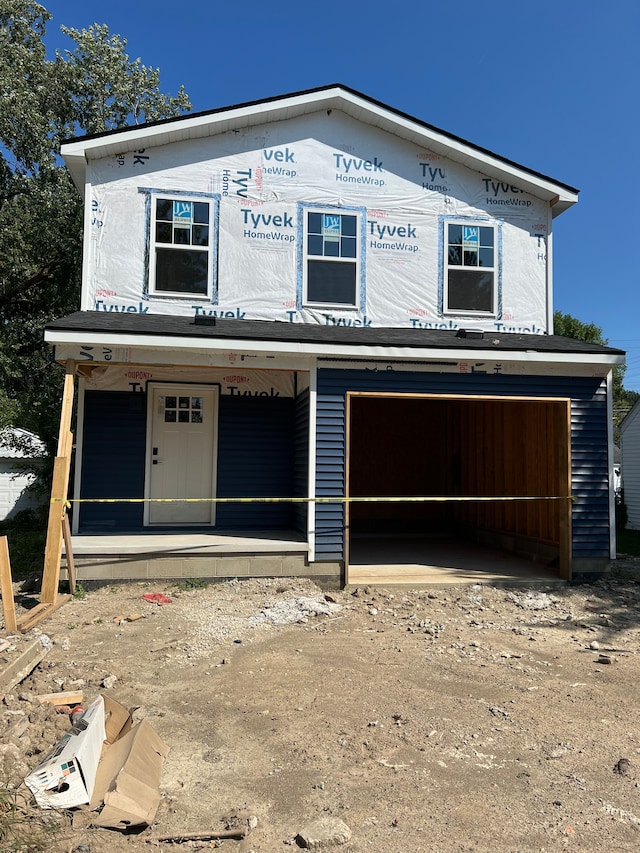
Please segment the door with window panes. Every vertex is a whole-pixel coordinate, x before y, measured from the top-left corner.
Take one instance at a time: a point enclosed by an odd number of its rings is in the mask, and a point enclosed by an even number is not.
[[[146,505],[145,520],[148,525],[210,525],[215,523],[215,505],[210,499],[215,497],[218,390],[210,386],[156,384],[149,387],[149,441],[147,459],[147,496],[151,499]]]

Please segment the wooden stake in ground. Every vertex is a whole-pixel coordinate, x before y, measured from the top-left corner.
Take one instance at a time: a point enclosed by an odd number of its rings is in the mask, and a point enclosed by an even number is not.
[[[70,528],[68,515],[65,511],[62,521],[63,539],[64,541],[68,580],[69,587],[69,591],[73,596],[76,586],[76,574],[73,554]]]
[[[1,589],[5,628],[5,631],[10,634],[17,632],[17,626],[11,574],[8,545],[8,541],[5,535],[0,538],[0,571]]]

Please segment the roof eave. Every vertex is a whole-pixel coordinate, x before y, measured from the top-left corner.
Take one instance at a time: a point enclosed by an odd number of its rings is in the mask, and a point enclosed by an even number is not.
[[[53,346],[64,345],[108,346],[115,348],[167,350],[199,350],[205,352],[239,350],[251,354],[335,359],[356,358],[375,360],[404,359],[431,361],[447,360],[452,361],[467,361],[473,357],[486,361],[511,361],[547,364],[587,364],[608,369],[624,363],[624,354],[610,353],[558,352],[542,352],[534,350],[514,350],[497,347],[491,350],[472,351],[468,349],[456,348],[369,344],[322,343],[299,341],[261,340],[241,338],[210,338],[101,331],[96,330],[83,332],[46,328],[45,341]]]

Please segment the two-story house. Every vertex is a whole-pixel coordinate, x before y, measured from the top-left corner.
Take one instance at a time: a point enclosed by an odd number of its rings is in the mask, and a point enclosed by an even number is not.
[[[613,553],[611,368],[624,360],[621,352],[552,335],[552,220],[577,202],[577,190],[344,87],[333,86],[71,140],[61,153],[86,204],[81,311],[49,324],[45,333],[58,361],[78,377],[78,414],[73,502],[73,544],[81,577],[229,577],[255,575],[310,575],[328,582],[423,580],[430,565],[464,571],[461,542],[493,548],[489,563],[497,566],[504,555],[524,555],[569,580],[593,577],[604,571]]]

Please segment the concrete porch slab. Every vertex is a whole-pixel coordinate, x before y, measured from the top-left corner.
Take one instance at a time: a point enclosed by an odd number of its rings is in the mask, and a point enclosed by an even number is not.
[[[151,554],[162,554],[166,556],[186,555],[201,556],[205,555],[226,556],[245,554],[308,553],[308,543],[296,531],[243,531],[235,532],[190,533],[186,532],[174,533],[98,534],[80,534],[72,536],[72,548],[74,556],[81,556]]]
[[[72,536],[72,548],[78,581],[107,582],[133,580],[225,579],[236,577],[270,576],[275,577],[330,575],[333,583],[339,582],[341,567],[332,567],[329,571],[323,566],[308,563],[308,544],[296,531],[270,531],[208,532],[195,532],[80,535]],[[66,579],[66,568],[61,576]]]

